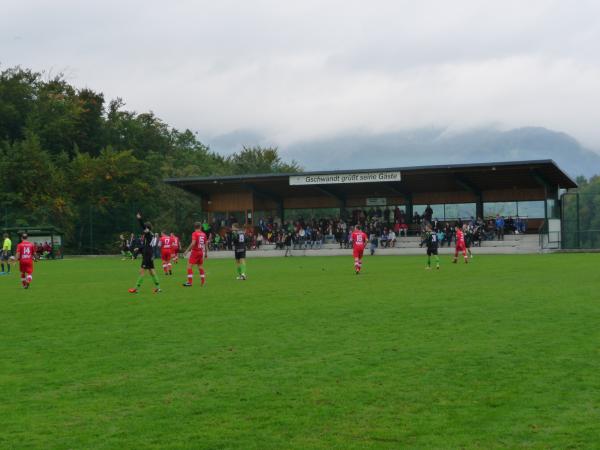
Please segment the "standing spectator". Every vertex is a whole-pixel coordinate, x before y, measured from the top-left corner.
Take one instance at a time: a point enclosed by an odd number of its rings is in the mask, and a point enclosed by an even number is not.
[[[292,255],[292,236],[290,232],[287,232],[284,239],[285,252],[284,256],[287,257],[289,253],[290,258]]]
[[[369,238],[370,246],[370,254],[373,255],[375,254],[375,251],[378,245],[378,239],[376,233],[371,233]]]
[[[423,217],[426,222],[431,223],[432,220],[433,210],[430,205],[431,204],[427,204]]]
[[[497,214],[495,222],[496,236],[498,240],[504,240],[504,233],[505,221],[503,217],[498,214]]]

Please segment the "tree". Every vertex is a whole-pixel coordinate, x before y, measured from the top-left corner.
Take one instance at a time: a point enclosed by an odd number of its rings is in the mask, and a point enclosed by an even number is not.
[[[300,171],[301,169],[297,162],[286,163],[282,161],[278,153],[278,147],[270,147],[264,148],[259,146],[249,147],[244,146],[241,152],[234,154],[227,158],[227,162],[230,166],[230,169],[233,174],[255,174],[278,173],[295,173]]]
[[[35,91],[41,74],[15,67],[0,72],[0,140],[6,140],[10,143],[24,138],[24,126],[28,116],[34,107],[36,95]]]
[[[162,180],[167,177],[222,175],[245,173],[297,172],[300,168],[296,162],[286,163],[280,158],[277,148],[245,147],[238,153],[227,158],[213,152],[190,130],[180,131],[171,127],[151,112],[139,113],[128,111],[120,97],[105,104],[104,94],[86,88],[77,89],[65,80],[62,74],[45,80],[43,74],[16,67],[0,72],[0,174],[0,206],[3,210],[3,222],[9,226],[50,224],[64,229],[66,248],[84,252],[101,252],[114,251],[113,245],[119,232],[136,230],[133,213],[139,209],[158,220],[157,227],[165,227],[177,232],[190,228],[199,211],[199,198],[165,184]]]

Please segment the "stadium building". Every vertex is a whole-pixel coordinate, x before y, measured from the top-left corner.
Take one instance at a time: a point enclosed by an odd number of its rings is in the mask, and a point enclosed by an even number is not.
[[[528,232],[536,233],[548,220],[560,218],[560,194],[562,190],[576,188],[576,183],[550,159],[529,161],[386,168],[380,169],[323,171],[286,174],[251,174],[231,176],[175,178],[164,180],[168,183],[200,196],[203,210],[209,221],[220,221],[234,217],[238,223],[253,224],[262,218],[277,217],[284,221],[300,218],[325,218],[350,216],[355,209],[386,208],[403,210],[409,223],[416,212],[422,215],[429,204],[433,210],[432,217],[442,221],[479,217],[485,218],[500,215],[527,218]]]

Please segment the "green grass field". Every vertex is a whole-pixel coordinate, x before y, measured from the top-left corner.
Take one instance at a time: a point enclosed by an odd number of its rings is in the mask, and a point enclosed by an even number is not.
[[[207,287],[182,288],[185,266],[178,264],[175,277],[161,277],[163,294],[152,295],[150,278],[137,296],[126,293],[135,280],[139,262],[110,259],[82,259],[37,263],[31,290],[20,289],[17,275],[0,277],[0,448],[86,449],[183,448],[289,449],[410,448],[597,448],[600,444],[600,280],[599,255],[476,256],[471,265],[452,265],[447,257],[442,258],[442,271],[424,271],[424,257],[366,257],[363,275],[354,276],[350,257],[250,259],[247,282],[236,281],[233,260],[207,260]]]

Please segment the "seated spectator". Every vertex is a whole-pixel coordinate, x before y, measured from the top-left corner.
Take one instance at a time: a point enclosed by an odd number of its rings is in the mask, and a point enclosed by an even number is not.
[[[387,248],[388,244],[388,235],[389,233],[385,230],[383,230],[380,235],[379,242],[380,240],[380,247],[383,248]]]
[[[525,219],[518,216],[517,216],[515,220],[516,234],[521,234],[526,233],[527,226],[526,223]]]
[[[320,230],[319,231],[318,228],[313,237],[313,248],[318,249],[322,248],[323,238],[323,236]]]
[[[404,233],[404,236],[407,237],[408,229],[408,224],[405,223],[404,218],[402,215],[399,220],[399,229],[398,236],[401,236],[402,233]]]
[[[396,243],[396,233],[393,231],[395,230],[390,229],[388,236],[388,242],[390,247],[395,247]]]
[[[375,254],[375,251],[378,245],[378,239],[376,234],[375,233],[371,233],[369,238],[370,246],[370,254],[373,255]]]
[[[505,225],[505,230],[506,232],[516,234],[516,229],[514,219],[511,217],[513,216],[509,216],[507,220],[506,218]]]

